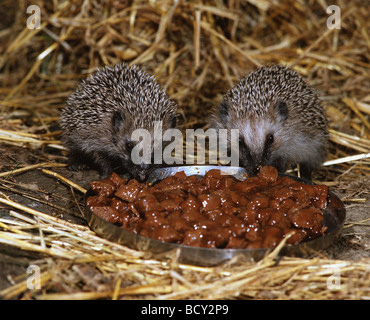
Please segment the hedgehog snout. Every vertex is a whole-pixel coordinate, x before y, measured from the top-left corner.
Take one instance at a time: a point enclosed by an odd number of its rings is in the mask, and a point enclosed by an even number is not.
[[[145,164],[143,161],[139,166],[138,164],[138,170],[137,175],[139,179],[139,180],[144,181],[146,180],[148,172],[148,170],[150,166],[149,164]]]
[[[261,168],[268,163],[270,159],[269,154],[270,153],[264,152],[253,152],[251,149],[253,148],[248,147],[246,143],[244,142],[239,145],[239,161],[240,166],[245,168],[249,176],[253,176],[257,175]]]
[[[264,165],[265,164],[261,162],[255,163],[253,162],[246,166],[245,167],[249,176],[256,176]]]
[[[253,167],[253,171],[254,175],[257,175],[261,169],[262,167],[262,165],[261,164],[257,164]]]

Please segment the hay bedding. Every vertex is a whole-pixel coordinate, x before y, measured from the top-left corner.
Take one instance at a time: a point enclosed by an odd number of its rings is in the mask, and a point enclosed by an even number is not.
[[[324,1],[203,1],[197,2],[175,1],[6,1],[0,3],[0,11],[7,13],[0,22],[0,141],[0,274],[0,297],[8,299],[300,299],[370,299],[369,225],[370,81],[370,12],[361,1],[339,2],[342,20],[340,30],[326,28],[326,5]],[[279,63],[291,65],[308,79],[319,91],[330,119],[331,151],[325,166],[316,173],[315,180],[330,186],[347,204],[348,216],[342,238],[324,253],[314,253],[312,258],[276,258],[279,247],[259,263],[249,263],[238,258],[218,267],[206,268],[177,264],[176,252],[160,257],[126,248],[100,238],[85,226],[80,211],[81,197],[89,181],[97,177],[96,172],[72,173],[65,168],[66,156],[59,139],[58,116],[66,98],[75,88],[76,82],[96,67],[122,61],[137,64],[157,77],[159,82],[181,106],[182,128],[205,128],[209,108],[218,104],[223,94],[245,73],[265,63]],[[26,8],[32,4],[41,8],[41,29],[28,30]],[[41,274],[41,290],[29,290],[27,284],[30,274],[25,271],[29,265],[39,265]],[[335,274],[340,271],[340,286],[335,288]]]

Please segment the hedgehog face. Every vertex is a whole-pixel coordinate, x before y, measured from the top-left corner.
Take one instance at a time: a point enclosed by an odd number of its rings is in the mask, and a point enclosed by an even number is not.
[[[115,147],[114,153],[118,155],[119,159],[116,169],[123,168],[134,177],[142,181],[144,181],[152,169],[163,164],[155,164],[154,153],[155,155],[154,149],[158,148],[158,144],[161,144],[162,151],[169,142],[163,142],[163,132],[168,129],[176,127],[176,115],[167,115],[160,121],[154,122],[161,126],[156,128],[148,122],[144,128],[136,123],[134,121],[131,115],[121,110],[114,112],[112,118],[113,143]],[[142,131],[136,131],[140,137],[139,141],[133,138],[133,133],[138,129],[145,129]],[[135,155],[144,158],[141,160],[136,160]],[[144,154],[149,155],[147,158]],[[156,135],[160,133],[158,137]]]
[[[257,131],[253,134],[248,124],[240,131],[239,142],[239,156],[240,166],[245,168],[250,176],[255,176],[264,165],[273,165],[278,153],[278,132],[274,130],[274,126],[267,127],[263,128],[263,124],[261,124]]]
[[[327,120],[316,91],[307,84],[298,73],[287,67],[276,65],[269,67],[262,67],[244,77],[231,89],[225,95],[219,109],[214,112],[211,119],[211,127],[222,129],[239,129],[240,137],[240,165],[246,168],[249,174],[255,174],[262,165],[272,165],[282,172],[292,165],[298,163],[307,169],[307,178],[313,169],[318,167],[326,157],[328,136]]]
[[[261,116],[252,115],[247,118],[240,118],[233,112],[234,108],[229,108],[229,103],[225,100],[221,103],[219,112],[224,128],[235,128],[239,130],[239,158],[240,166],[245,168],[250,176],[255,176],[263,165],[272,165],[282,170],[281,164],[280,149],[284,139],[284,124],[288,117],[287,103],[283,100],[277,100],[271,103],[266,113]]]

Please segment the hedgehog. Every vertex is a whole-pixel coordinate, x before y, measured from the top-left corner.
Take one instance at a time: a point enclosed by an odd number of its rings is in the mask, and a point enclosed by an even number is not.
[[[123,63],[112,66],[107,66],[101,70],[97,69],[90,77],[80,83],[75,91],[66,99],[66,107],[62,110],[60,123],[63,130],[62,140],[68,151],[68,169],[75,171],[90,168],[99,170],[102,178],[109,177],[113,172],[122,173],[128,173],[134,178],[143,181],[153,167],[153,162],[149,163],[145,162],[138,163],[134,161],[131,156],[133,148],[140,142],[132,140],[132,133],[137,129],[147,129],[151,135],[151,150],[153,155],[153,146],[163,141],[157,141],[161,136],[154,136],[154,127],[156,123],[160,123],[163,131],[176,127],[177,119],[177,106],[159,86],[154,77],[143,71],[137,66],[130,66]]]
[[[210,119],[210,127],[217,129],[239,129],[239,165],[245,168],[250,177],[256,175],[262,166],[269,165],[276,167],[279,172],[283,172],[295,165],[299,165],[301,177],[310,180],[313,171],[321,165],[327,156],[328,144],[328,121],[316,90],[307,84],[303,78],[295,71],[290,68],[279,65],[261,67],[245,76],[231,89],[225,94],[221,103],[212,113]]]

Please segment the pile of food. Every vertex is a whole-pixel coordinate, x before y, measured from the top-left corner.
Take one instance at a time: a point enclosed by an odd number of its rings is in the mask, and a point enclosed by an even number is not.
[[[188,176],[183,172],[179,172],[152,185],[148,183],[140,183],[135,179],[127,181],[114,173],[110,178],[91,182],[91,188],[95,194],[87,198],[87,206],[94,213],[107,221],[139,235],[163,241],[192,246],[214,248],[263,248],[276,246],[287,234],[294,233],[286,242],[294,244],[319,237],[328,229],[323,223],[323,210],[327,202],[328,188],[323,185],[311,185],[299,182],[289,177],[279,177],[275,168],[267,166],[261,169],[258,175],[241,181],[230,175],[221,174],[221,170],[210,170],[200,179],[196,175]]]

